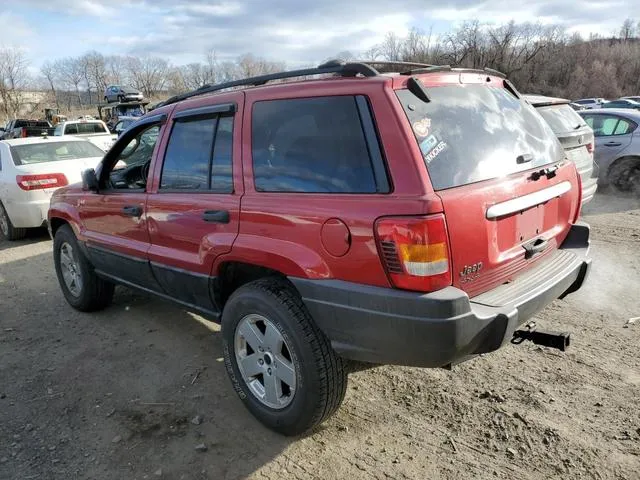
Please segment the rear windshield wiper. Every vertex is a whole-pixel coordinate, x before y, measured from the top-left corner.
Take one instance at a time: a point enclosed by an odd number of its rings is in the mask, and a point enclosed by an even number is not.
[[[573,128],[575,129],[573,130],[576,130],[582,127],[586,126],[586,124],[579,124]]]

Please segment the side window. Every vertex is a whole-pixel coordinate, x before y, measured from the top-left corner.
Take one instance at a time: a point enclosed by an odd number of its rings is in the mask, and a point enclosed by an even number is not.
[[[158,139],[160,129],[160,125],[152,125],[138,133],[126,146],[120,153],[109,176],[110,186],[117,189],[141,189],[145,188],[154,149]]]
[[[70,124],[66,126],[65,130],[65,134],[74,135],[74,134],[78,134],[78,129],[77,124]]]
[[[191,119],[187,118],[176,121],[173,126],[165,155],[160,185],[160,190],[189,190],[210,191],[218,193],[229,193],[233,192],[232,167],[232,141],[233,119],[232,115],[220,117]]]
[[[199,190],[208,188],[209,161],[216,124],[216,118],[175,122],[170,136],[164,160],[160,186],[161,189],[180,189]]]
[[[233,116],[219,117],[217,128],[211,168],[211,189],[216,192],[225,193],[233,193],[232,160],[233,126]]]
[[[369,129],[374,132],[369,113],[366,119],[361,119],[357,98],[353,96],[334,96],[313,98],[264,101],[254,103],[252,118],[252,151],[255,186],[257,191],[272,192],[344,193],[375,193],[379,191],[363,124],[365,120],[369,122]],[[377,155],[380,156],[379,148],[376,144]]]
[[[631,123],[623,119],[620,119],[614,131],[613,135],[623,135],[629,133],[633,130],[632,125]]]

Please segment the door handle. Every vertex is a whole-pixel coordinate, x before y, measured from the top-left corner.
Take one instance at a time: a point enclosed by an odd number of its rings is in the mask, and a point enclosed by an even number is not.
[[[230,222],[230,218],[229,211],[225,210],[208,210],[203,213],[202,218],[204,221],[214,223],[220,223],[227,224]]]
[[[606,146],[614,147],[615,146],[621,146],[622,144],[618,142],[614,142],[613,141],[603,144]]]
[[[538,254],[544,251],[548,244],[548,240],[543,239],[539,238],[522,246],[525,250],[525,259],[529,259]]]
[[[135,206],[127,205],[122,208],[122,211],[124,215],[132,217],[140,217],[142,214],[142,208],[139,206]]]

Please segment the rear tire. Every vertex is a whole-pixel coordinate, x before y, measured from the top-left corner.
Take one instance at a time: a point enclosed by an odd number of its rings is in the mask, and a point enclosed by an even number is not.
[[[125,97],[121,95],[120,94],[117,98],[117,99],[119,103],[123,103],[125,99]]]
[[[628,157],[616,160],[609,170],[609,181],[616,189],[622,192],[633,192],[640,193],[640,157]]]
[[[5,239],[9,241],[14,241],[19,240],[24,238],[26,234],[26,228],[18,228],[14,227],[10,219],[6,210],[0,201],[0,235]]]
[[[233,293],[224,308],[222,319],[222,331],[225,365],[234,388],[248,410],[260,421],[269,428],[284,435],[298,435],[311,429],[332,415],[339,407],[345,395],[347,383],[347,373],[342,360],[331,347],[329,340],[317,327],[297,293],[285,281],[273,278],[255,280],[241,287]],[[277,383],[275,401],[269,401],[268,393],[270,381]],[[248,325],[255,327],[250,335],[245,334]],[[280,346],[276,349],[267,347],[274,344]],[[269,344],[269,338],[279,339]],[[280,370],[268,366],[280,366]]]
[[[114,284],[102,279],[95,274],[94,269],[82,251],[72,230],[69,225],[63,225],[56,232],[54,240],[54,263],[56,272],[63,294],[70,305],[79,311],[88,312],[104,309],[111,303],[115,288]]]

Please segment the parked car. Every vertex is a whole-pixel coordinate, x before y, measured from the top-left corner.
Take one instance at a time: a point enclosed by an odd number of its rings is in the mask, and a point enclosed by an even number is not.
[[[573,102],[568,105],[573,109],[577,111],[584,110],[588,109],[583,105],[581,105]]]
[[[594,136],[593,131],[577,113],[571,108],[569,100],[538,95],[524,95],[525,99],[534,106],[555,133],[563,147],[567,158],[575,164],[581,178],[582,192],[582,203],[588,203],[593,197],[597,189],[597,168],[594,168]]]
[[[603,98],[588,98],[584,99],[574,100],[573,103],[578,104],[583,106],[587,109],[595,109],[602,108],[603,104],[607,103],[607,100]]]
[[[115,124],[113,128],[113,132],[118,136],[119,136],[131,125],[136,121],[139,120],[139,117],[125,116],[121,116]]]
[[[621,97],[621,99],[626,99],[634,101],[640,103],[640,96],[624,96],[626,97]]]
[[[633,100],[627,99],[621,99],[617,100],[614,100],[602,105],[602,108],[617,108],[615,109],[626,108],[631,109],[640,110],[640,103]]]
[[[53,134],[54,129],[48,121],[40,120],[15,119],[9,121],[6,126],[2,138],[3,139],[23,138]]]
[[[146,102],[138,102],[120,103],[112,105],[102,106],[98,106],[99,119],[104,121],[111,132],[115,133],[114,128],[119,119],[125,117],[135,117],[137,118],[142,116],[147,112],[146,108],[149,102],[145,101]]]
[[[589,226],[580,222],[579,177],[550,127],[498,72],[426,67],[400,75],[382,75],[369,64],[330,62],[315,68],[268,75],[212,86],[167,100],[122,134],[97,168],[83,173],[83,184],[63,188],[52,196],[49,218],[55,268],[63,295],[79,311],[99,310],[110,304],[116,283],[153,293],[221,322],[225,364],[234,387],[247,408],[265,425],[288,436],[308,430],[336,411],[345,395],[347,376],[344,359],[376,363],[434,367],[449,366],[479,354],[493,351],[511,340],[531,339],[544,345],[565,348],[569,337],[519,328],[551,301],[579,289],[588,273]],[[334,77],[268,85],[268,81],[331,73]]]
[[[110,85],[105,88],[104,95],[104,101],[107,103],[117,102],[121,102],[138,101],[139,102],[143,100],[143,94],[138,90],[134,88],[129,86],[115,85]]]
[[[73,183],[81,181],[81,173],[84,169],[96,167],[103,155],[102,151],[94,145],[84,140],[72,137],[64,138],[51,137],[47,138],[30,138],[6,140],[0,141],[0,234],[7,240],[17,240],[24,237],[27,228],[41,227],[46,221],[50,198],[55,189]]]
[[[72,135],[78,137],[83,138],[97,146],[105,152],[109,149],[117,138],[117,136],[111,133],[104,122],[100,120],[91,120],[82,119],[78,120],[66,121],[57,125],[54,132],[54,136],[65,136]]]
[[[622,191],[640,191],[640,129],[640,112],[632,109],[606,109],[599,111],[578,112],[589,126],[593,129],[595,137],[595,159],[600,168],[599,184],[604,186],[611,185]]]

